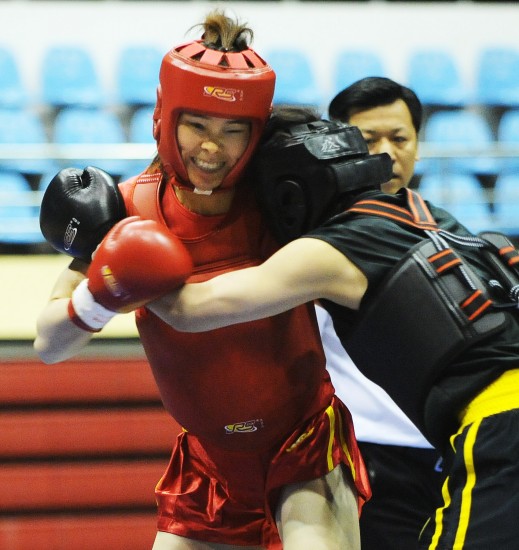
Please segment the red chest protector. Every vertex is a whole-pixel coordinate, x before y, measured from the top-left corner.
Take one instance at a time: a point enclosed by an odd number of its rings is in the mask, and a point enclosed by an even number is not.
[[[145,174],[119,185],[124,197],[128,215],[138,215],[144,218],[153,219],[169,227],[183,242],[189,250],[195,266],[193,275],[188,282],[202,281],[216,274],[246,266],[257,265],[275,250],[275,246],[263,226],[260,215],[250,198],[242,194],[237,196],[231,211],[227,216],[202,216],[188,211],[180,204],[173,191],[173,186],[163,184],[161,174]]]
[[[137,313],[137,324],[140,336],[166,408],[185,429],[222,447],[237,450],[265,449],[276,443],[298,423],[328,405],[333,391],[326,369],[313,306],[309,304],[270,318],[200,333],[179,333],[144,308]],[[128,214],[154,219],[168,226],[185,244],[193,258],[195,269],[190,282],[206,280],[224,272],[259,264],[275,250],[273,243],[255,203],[247,193],[236,193],[230,213],[221,217],[201,216],[185,210],[174,196],[173,188],[162,183],[160,174],[145,174],[120,184]]]

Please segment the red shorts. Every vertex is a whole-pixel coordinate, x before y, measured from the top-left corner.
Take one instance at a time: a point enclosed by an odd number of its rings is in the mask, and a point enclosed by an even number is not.
[[[339,464],[344,463],[351,473],[358,492],[359,513],[362,505],[371,495],[367,473],[356,443],[351,416],[347,408],[338,398],[334,397],[329,407],[303,423],[278,447],[263,453],[229,452],[200,442],[198,438],[185,432],[179,435],[169,464],[155,491],[158,507],[158,530],[202,541],[248,546],[261,545],[271,549],[282,548],[274,517],[281,489],[284,485],[318,478],[327,474]]]

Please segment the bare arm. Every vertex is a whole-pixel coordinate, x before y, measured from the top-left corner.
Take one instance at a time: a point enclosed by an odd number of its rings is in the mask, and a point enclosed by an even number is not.
[[[367,287],[367,280],[357,267],[341,253],[324,241],[311,238],[302,238],[289,243],[261,265],[224,274],[203,283],[185,285],[179,290],[146,306],[178,331],[199,332],[234,324],[258,319],[281,313],[301,304],[321,298],[325,298],[350,308],[357,309]]]
[[[85,277],[87,264],[78,260],[74,260],[67,269],[62,272],[58,278],[51,293],[49,301],[38,317],[36,329],[37,334],[34,344],[34,348],[41,359],[46,363],[55,363],[76,355],[92,339],[92,334],[79,328],[71,322],[67,311],[68,303],[74,289]]]

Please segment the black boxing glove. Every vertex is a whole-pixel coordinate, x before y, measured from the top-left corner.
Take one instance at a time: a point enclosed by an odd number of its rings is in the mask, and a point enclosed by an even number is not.
[[[55,250],[87,262],[91,261],[92,254],[111,227],[126,216],[124,201],[117,185],[109,174],[100,169],[88,166],[84,169],[70,168],[63,169],[51,180],[43,196],[40,213],[40,228],[44,237]]]

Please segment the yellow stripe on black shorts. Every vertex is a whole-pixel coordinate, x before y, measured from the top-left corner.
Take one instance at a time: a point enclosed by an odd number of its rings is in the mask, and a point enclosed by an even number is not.
[[[495,550],[519,548],[519,368],[504,373],[477,396],[459,415],[460,429],[450,440],[455,456],[442,490],[444,505],[436,511],[433,522],[424,529],[421,548],[429,550]]]

